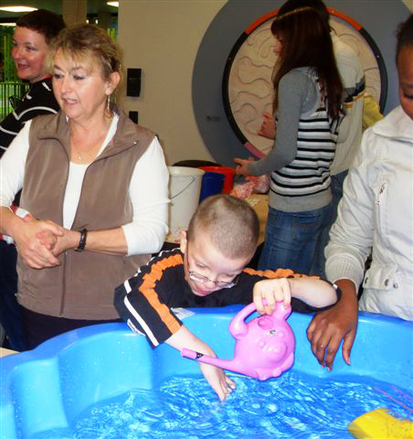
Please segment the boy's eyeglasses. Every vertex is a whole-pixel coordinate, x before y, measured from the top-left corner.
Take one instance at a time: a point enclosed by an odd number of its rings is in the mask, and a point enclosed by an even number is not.
[[[189,276],[191,280],[204,284],[208,282],[212,283],[216,286],[220,288],[231,288],[237,284],[238,282],[239,275],[238,275],[231,281],[222,281],[218,280],[214,281],[209,279],[208,277],[204,276],[192,271],[188,271]]]
[[[195,272],[190,270],[189,263],[189,247],[188,245],[186,257],[184,259],[184,263],[190,279],[196,282],[204,284],[208,282],[213,283],[216,287],[223,288],[231,288],[237,284],[240,274],[236,275],[231,281],[222,281],[218,280],[214,281],[203,275],[201,275]]]

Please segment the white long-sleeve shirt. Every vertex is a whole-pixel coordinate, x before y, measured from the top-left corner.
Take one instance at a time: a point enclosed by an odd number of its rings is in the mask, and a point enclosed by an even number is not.
[[[144,254],[157,252],[163,245],[164,237],[168,230],[167,222],[169,197],[168,190],[168,181],[169,175],[162,149],[156,136],[136,165],[130,182],[129,193],[134,211],[133,221],[122,226],[128,247],[128,255]],[[22,188],[23,184],[25,166],[29,145],[29,133],[31,122],[30,120],[12,142],[0,161],[0,206],[10,207],[18,191]],[[66,229],[71,227],[78,205],[83,180],[88,164],[83,165],[70,162],[68,179],[63,206],[63,225]],[[98,155],[103,151],[112,138],[116,131],[118,117],[114,117],[107,136],[100,150]]]
[[[330,232],[330,241],[326,248],[326,272],[328,280],[335,282],[340,279],[349,279],[358,287],[363,281],[363,294],[360,301],[360,309],[367,311],[400,317],[407,320],[413,320],[413,128],[413,122],[400,106],[364,133],[359,151],[344,183],[343,197],[338,208],[338,217]],[[372,260],[370,268],[364,274],[365,262],[372,248]]]

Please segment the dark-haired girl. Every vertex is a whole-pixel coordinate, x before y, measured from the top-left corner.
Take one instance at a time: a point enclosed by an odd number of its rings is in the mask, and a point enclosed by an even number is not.
[[[260,269],[289,267],[295,271],[308,274],[313,260],[317,242],[323,229],[326,225],[331,210],[330,165],[334,157],[342,105],[343,88],[337,68],[329,28],[316,10],[308,7],[303,7],[276,18],[270,27],[275,39],[274,51],[279,55],[273,75],[274,91],[273,109],[276,119],[276,133],[275,146],[265,158],[254,162],[236,158],[238,175],[260,175],[271,172],[268,216],[264,246],[259,263]]]

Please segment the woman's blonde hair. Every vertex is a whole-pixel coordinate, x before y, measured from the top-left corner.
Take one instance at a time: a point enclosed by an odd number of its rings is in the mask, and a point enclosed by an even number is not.
[[[95,61],[101,69],[103,78],[107,81],[111,74],[115,72],[121,74],[121,66],[119,49],[114,41],[103,29],[91,24],[81,24],[66,28],[62,30],[52,45],[49,55],[49,66],[53,66],[53,60],[57,52],[61,50],[64,55],[76,60]]]

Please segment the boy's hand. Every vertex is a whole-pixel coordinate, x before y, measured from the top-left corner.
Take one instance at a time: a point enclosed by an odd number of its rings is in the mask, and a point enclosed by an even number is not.
[[[183,324],[179,330],[166,340],[166,343],[171,346],[180,351],[184,348],[187,348],[213,357],[217,357],[214,351],[187,328]],[[214,366],[202,363],[198,363],[199,367],[205,378],[219,397],[222,402],[232,390],[235,390],[236,386],[234,382],[229,378],[228,378],[223,370]]]
[[[277,302],[282,302],[285,307],[289,306],[291,302],[291,286],[288,278],[282,278],[278,279],[269,279],[260,281],[255,284],[253,291],[253,300],[257,308],[257,311],[261,314],[272,314],[275,310]],[[266,305],[262,304],[264,299],[266,300]]]
[[[217,394],[220,400],[220,401],[224,401],[231,392],[236,389],[236,385],[233,380],[228,377],[223,370],[217,367],[203,363],[199,363],[199,367],[205,378],[208,382],[212,388]]]

